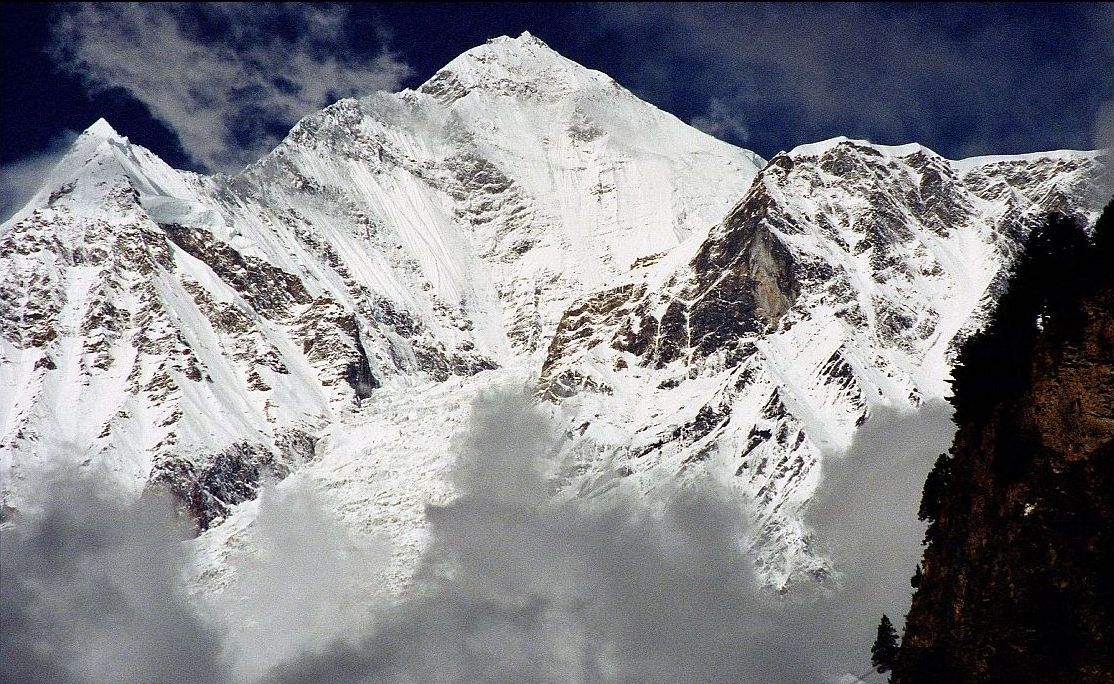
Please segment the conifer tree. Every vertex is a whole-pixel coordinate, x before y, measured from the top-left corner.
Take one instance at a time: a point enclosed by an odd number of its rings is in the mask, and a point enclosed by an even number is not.
[[[1098,276],[1096,286],[1114,280],[1114,256],[1114,197],[1105,208],[1096,223],[1093,230],[1094,254],[1092,265]]]
[[[925,533],[923,543],[927,545],[933,542],[938,530],[936,522],[939,515],[944,493],[951,471],[951,456],[947,453],[941,453],[936,460],[932,469],[926,478],[923,488],[922,497],[918,511],[918,519],[929,523]]]
[[[918,563],[915,568],[915,572],[910,581],[911,587],[915,589],[918,588],[923,580],[923,572],[921,564]]]
[[[893,669],[899,655],[898,636],[895,629],[887,615],[883,614],[881,621],[878,627],[876,640],[871,650],[871,663],[878,673],[885,673]]]
[[[1036,339],[1046,331],[1070,330],[1075,328],[1079,314],[1076,304],[1091,274],[1093,251],[1082,225],[1073,218],[1054,212],[1028,236],[1024,248],[1014,264],[1009,282],[985,328],[969,338],[960,351],[952,375],[953,395],[950,399],[956,410],[954,420],[960,424],[982,420],[997,403],[1007,398],[1021,396],[1028,378],[1027,368]]]
[[[922,497],[918,511],[918,520],[932,522],[938,517],[942,497],[950,471],[950,455],[946,453],[941,453],[936,460],[925,481],[922,492]]]

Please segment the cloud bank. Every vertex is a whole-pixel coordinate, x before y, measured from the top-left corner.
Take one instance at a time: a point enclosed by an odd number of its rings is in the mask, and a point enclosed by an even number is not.
[[[3,573],[0,594],[0,681],[24,684],[184,684],[227,681],[230,673],[222,656],[223,633],[197,613],[181,581],[189,558],[181,545],[182,533],[169,506],[158,498],[145,498],[131,505],[122,505],[120,497],[98,480],[54,476],[42,483],[35,499],[43,508],[20,516],[0,529],[0,567]]]
[[[341,644],[275,670],[266,681],[276,684],[319,682],[633,682],[732,681],[745,672],[763,669],[768,652],[757,646],[765,635],[762,603],[756,598],[751,565],[741,546],[746,522],[724,493],[710,486],[681,488],[650,501],[624,489],[603,501],[554,496],[546,476],[561,469],[553,459],[554,428],[543,412],[518,391],[482,396],[474,407],[470,432],[458,443],[453,479],[458,495],[452,503],[427,510],[432,537],[413,596],[390,610],[381,624],[355,644]]]
[[[707,478],[664,484],[651,494],[640,493],[620,478],[608,493],[588,500],[559,490],[553,485],[566,470],[555,407],[535,405],[515,387],[482,396],[474,404],[469,429],[455,442],[454,500],[426,511],[431,539],[408,592],[389,603],[369,596],[386,551],[354,547],[314,490],[296,476],[262,495],[250,533],[255,540],[229,557],[234,578],[207,602],[190,601],[182,590],[183,552],[169,512],[143,501],[130,508],[106,502],[91,485],[67,486],[47,499],[46,514],[21,519],[4,531],[3,673],[7,681],[116,682],[194,681],[268,684],[432,682],[715,682],[815,684],[869,671],[869,648],[881,611],[899,620],[908,604],[909,582],[923,530],[914,518],[921,482],[936,454],[952,439],[947,407],[934,404],[914,414],[876,413],[860,432],[849,454],[826,463],[824,484],[809,513],[817,544],[831,551],[839,575],[826,585],[801,585],[781,596],[759,583],[746,544],[750,522],[729,488]]]
[[[809,515],[818,543],[832,550],[839,575],[830,585],[800,586],[784,597],[761,585],[753,573],[753,558],[744,544],[750,523],[729,489],[709,479],[664,486],[649,496],[620,486],[591,501],[551,492],[549,476],[562,470],[554,445],[559,439],[544,412],[513,390],[480,397],[474,408],[470,432],[458,443],[454,480],[458,496],[450,504],[427,511],[432,537],[413,595],[380,614],[376,627],[356,640],[338,643],[276,668],[264,680],[269,684],[307,684],[311,682],[667,682],[688,681],[811,684],[869,671],[869,648],[882,611],[900,620],[909,603],[909,577],[920,554],[921,525],[914,518],[922,481],[936,455],[949,444],[954,430],[945,404],[933,404],[914,414],[876,413],[847,455],[828,464],[826,482]]]
[[[279,4],[239,4],[85,3],[60,12],[52,27],[51,55],[60,67],[79,75],[94,92],[122,88],[177,134],[182,147],[195,162],[209,170],[233,172],[270,150],[298,119],[342,97],[367,94],[382,89],[395,90],[410,68],[386,47],[369,53],[368,44],[384,46],[389,36],[381,29],[374,35],[350,36],[351,8],[334,5]]]
[[[266,670],[299,654],[343,638],[350,632],[365,632],[380,603],[376,586],[389,558],[389,547],[381,542],[357,544],[327,507],[322,494],[307,479],[296,474],[285,480],[282,488],[266,487],[257,500],[258,512],[247,534],[251,542],[238,548],[226,559],[232,579],[218,593],[201,596],[214,617],[228,628],[224,654],[232,665],[234,681],[255,682]]]

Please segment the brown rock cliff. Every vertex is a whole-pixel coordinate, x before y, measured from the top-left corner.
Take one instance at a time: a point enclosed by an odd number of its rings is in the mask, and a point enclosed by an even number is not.
[[[1095,226],[1097,243],[1029,285],[1041,298],[1028,333],[1003,326],[986,345],[1004,355],[1019,354],[1019,366],[1006,378],[983,373],[979,382],[996,384],[981,391],[977,409],[957,402],[958,432],[949,458],[943,457],[936,471],[942,484],[937,499],[921,505],[930,521],[921,581],[907,618],[901,656],[892,680],[896,684],[976,683],[1045,684],[1114,683],[1114,369],[1114,266],[1110,248],[1114,203]],[[957,375],[956,396],[962,403],[966,388]],[[1058,302],[1052,292],[1063,286],[1067,294]],[[1074,278],[1075,286],[1064,286],[1062,277]],[[1033,314],[1023,304],[1021,317]]]

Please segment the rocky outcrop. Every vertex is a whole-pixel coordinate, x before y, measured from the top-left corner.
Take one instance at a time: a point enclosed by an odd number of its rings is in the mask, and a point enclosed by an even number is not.
[[[609,390],[567,366],[569,360],[602,333],[609,336],[608,345],[614,351],[633,355],[638,364],[660,369],[679,360],[689,367],[712,355],[734,346],[740,340],[772,329],[796,300],[800,287],[795,274],[797,266],[791,251],[771,227],[778,215],[769,211],[773,201],[765,194],[761,175],[751,192],[705,240],[683,273],[673,275],[660,290],[651,290],[645,283],[630,282],[590,295],[567,310],[558,325],[541,370],[540,395],[551,400],[582,389]],[[644,260],[631,266],[633,271],[654,265],[654,260]]]
[[[1114,424],[1114,287],[1109,250],[1100,245],[1114,237],[1114,205],[1110,206],[1095,232],[1101,248],[1090,248],[1085,258],[1071,258],[1054,278],[1033,281],[1037,307],[1016,304],[1020,271],[1002,304],[1016,309],[1019,322],[1001,323],[1014,312],[999,312],[990,333],[971,342],[985,346],[986,354],[1009,358],[1017,347],[1022,348],[1015,369],[1006,361],[998,372],[974,368],[957,376],[956,399],[959,428],[950,456],[942,457],[927,485],[921,514],[930,520],[921,578],[908,617],[894,684],[1062,684],[1114,682]],[[1059,302],[1047,293],[1062,289],[1067,293]],[[977,354],[965,351],[960,358],[975,362]]]
[[[219,452],[200,459],[192,459],[180,457],[164,459],[155,465],[144,490],[167,494],[177,505],[179,514],[187,520],[195,532],[201,532],[222,521],[235,505],[255,498],[260,487],[269,482],[274,483],[284,478],[296,468],[313,459],[316,439],[302,432],[292,431],[277,439],[275,446],[238,442]]]

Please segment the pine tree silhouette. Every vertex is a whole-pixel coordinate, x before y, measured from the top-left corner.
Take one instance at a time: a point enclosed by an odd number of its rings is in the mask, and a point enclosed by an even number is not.
[[[941,453],[936,460],[924,483],[921,500],[918,511],[918,519],[929,523],[924,536],[923,544],[927,545],[934,541],[937,530],[936,522],[942,502],[943,496],[951,471],[951,455],[947,453]]]
[[[876,640],[871,650],[871,663],[878,673],[884,673],[892,670],[897,660],[899,654],[898,637],[895,629],[887,615],[883,614],[877,632]]]
[[[1114,198],[1112,198],[1095,224],[1093,232],[1094,256],[1092,263],[1092,267],[1095,272],[1094,287],[1100,287],[1114,280]]]
[[[952,373],[953,394],[950,401],[956,409],[954,420],[960,424],[982,420],[1003,399],[1022,395],[1029,378],[1027,369],[1037,337],[1046,332],[1077,329],[1078,300],[1093,279],[1096,255],[1082,226],[1073,218],[1055,212],[1031,233],[1022,252],[1015,262],[1009,284],[985,328],[969,338],[961,350]]]

